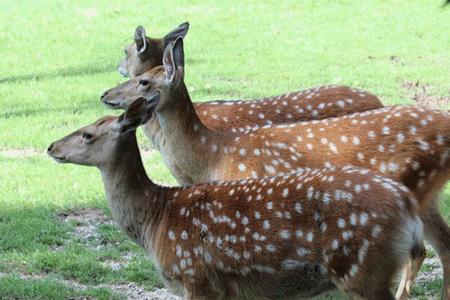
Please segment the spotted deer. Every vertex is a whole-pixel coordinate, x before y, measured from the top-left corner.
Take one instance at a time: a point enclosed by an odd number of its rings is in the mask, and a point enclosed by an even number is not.
[[[184,82],[184,66],[182,40],[178,39],[174,46],[167,48],[164,59],[164,67],[153,70],[153,77],[149,79],[149,85],[153,87],[146,95],[162,94],[154,112],[162,135],[156,141],[166,164],[180,183],[191,184],[216,180],[228,180],[269,176],[286,173],[307,167],[318,168],[350,165],[369,169],[406,185],[417,196],[420,206],[420,215],[425,225],[425,236],[438,253],[444,267],[443,300],[449,296],[450,260],[450,230],[437,208],[437,196],[450,177],[450,115],[444,112],[411,106],[395,106],[328,119],[284,125],[255,127],[240,133],[213,131],[203,124],[192,104]],[[426,251],[422,248],[421,256],[411,263],[398,294],[399,299],[406,297],[416,272],[421,264]],[[350,185],[356,193],[362,190],[361,185]]]
[[[119,73],[125,77],[129,77],[133,78],[144,73],[153,68],[162,64],[162,59],[165,47],[169,44],[173,42],[179,37],[185,37],[189,28],[189,22],[184,22],[167,34],[162,38],[151,38],[147,36],[144,26],[138,26],[134,33],[134,42],[124,48],[125,57],[119,65],[118,68]]]
[[[288,93],[276,96],[253,100],[226,101],[222,100],[199,103],[194,103],[194,107],[202,122],[211,129],[221,131],[227,131],[242,132],[248,128],[265,125],[274,124],[290,123],[300,121],[314,120],[340,116],[355,112],[360,112],[384,107],[377,97],[365,91],[344,86],[321,86],[305,90]],[[134,37],[135,43],[125,48],[126,57],[120,65],[119,70],[122,75],[131,77],[131,80],[105,92],[100,98],[103,103],[113,108],[120,108],[125,109],[131,101],[144,94],[151,88],[150,83],[154,72],[153,68],[162,65],[162,59],[165,48],[179,36],[183,37],[188,33],[189,23],[184,23],[161,39],[153,39],[145,36],[145,29],[141,26],[136,29]],[[159,136],[160,132],[157,122],[149,122],[144,129],[151,141]]]
[[[394,299],[389,287],[397,270],[421,240],[422,224],[416,213],[417,203],[413,195],[402,185],[366,170],[349,167],[330,169],[304,170],[298,173],[267,178],[205,183],[187,187],[162,187],[152,182],[145,173],[137,143],[135,129],[149,118],[154,105],[149,107],[142,97],[130,105],[126,112],[118,117],[105,117],[48,146],[48,152],[56,161],[98,167],[101,172],[108,200],[114,219],[131,238],[145,249],[171,291],[188,299],[252,299],[264,297],[274,299],[292,299],[296,297],[311,297],[336,288],[357,299]],[[355,191],[357,185],[362,189]]]

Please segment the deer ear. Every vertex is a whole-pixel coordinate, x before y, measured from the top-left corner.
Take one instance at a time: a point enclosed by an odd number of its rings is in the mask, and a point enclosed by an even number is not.
[[[147,46],[146,34],[145,30],[143,26],[138,26],[135,31],[134,35],[134,39],[136,44],[136,49],[138,54],[141,54],[146,50]]]
[[[173,45],[171,42],[166,48],[164,52],[163,59],[163,65],[165,70],[166,78],[169,83],[172,83],[174,79],[175,75],[176,66],[173,57]]]
[[[184,60],[183,39],[179,36],[174,43],[167,46],[164,52],[163,63],[166,74],[166,78],[169,83],[174,83],[176,79],[177,81],[182,79],[184,75]]]
[[[177,69],[184,69],[184,52],[183,39],[182,37],[178,37],[175,41],[173,45],[173,56],[175,63]]]
[[[122,133],[130,131],[135,129],[139,126],[143,124],[148,120],[147,115],[147,103],[146,98],[140,97],[132,103],[122,115],[120,115],[117,121],[117,124],[114,125],[114,129]]]
[[[164,40],[166,44],[167,45],[174,42],[178,37],[180,37],[184,38],[186,35],[189,29],[189,24],[190,23],[186,22],[179,25],[179,26],[172,31],[167,34],[164,38]]]

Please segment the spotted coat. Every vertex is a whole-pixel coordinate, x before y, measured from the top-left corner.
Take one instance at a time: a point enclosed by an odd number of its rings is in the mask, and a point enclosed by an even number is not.
[[[114,219],[129,236],[143,247],[161,274],[166,285],[175,293],[189,299],[237,299],[311,297],[337,288],[349,295],[370,299],[393,299],[389,287],[397,270],[421,240],[422,223],[417,216],[418,202],[405,186],[364,169],[351,166],[317,169],[304,169],[296,173],[263,178],[211,182],[183,187],[162,187],[152,182],[146,175],[139,152],[135,131],[128,132],[130,126],[137,126],[136,110],[131,109],[129,113],[117,118],[104,118],[50,145],[48,149],[50,155],[59,161],[97,166],[101,171],[109,204]],[[88,143],[83,142],[86,131],[95,137]],[[122,128],[119,123],[127,125],[126,132],[116,133]]]

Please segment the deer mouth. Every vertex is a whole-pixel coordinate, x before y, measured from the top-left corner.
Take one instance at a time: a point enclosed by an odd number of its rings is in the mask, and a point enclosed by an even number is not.
[[[104,105],[105,105],[110,108],[116,109],[121,108],[121,104],[120,100],[119,102],[112,102],[105,100],[107,101],[102,101]]]
[[[62,156],[55,156],[51,154],[47,154],[58,163],[67,163],[67,161],[66,157]]]
[[[67,163],[67,161],[65,157],[58,157],[52,156],[53,159],[58,163]]]

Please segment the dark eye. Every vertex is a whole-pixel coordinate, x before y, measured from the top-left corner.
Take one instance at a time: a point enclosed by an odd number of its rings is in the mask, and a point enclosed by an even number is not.
[[[123,50],[125,55],[128,55],[128,53],[126,49]]]
[[[151,83],[147,80],[140,80],[139,83],[140,85],[145,86],[149,85]]]
[[[93,137],[93,135],[88,133],[83,133],[82,137],[84,138],[82,139],[91,140]]]

